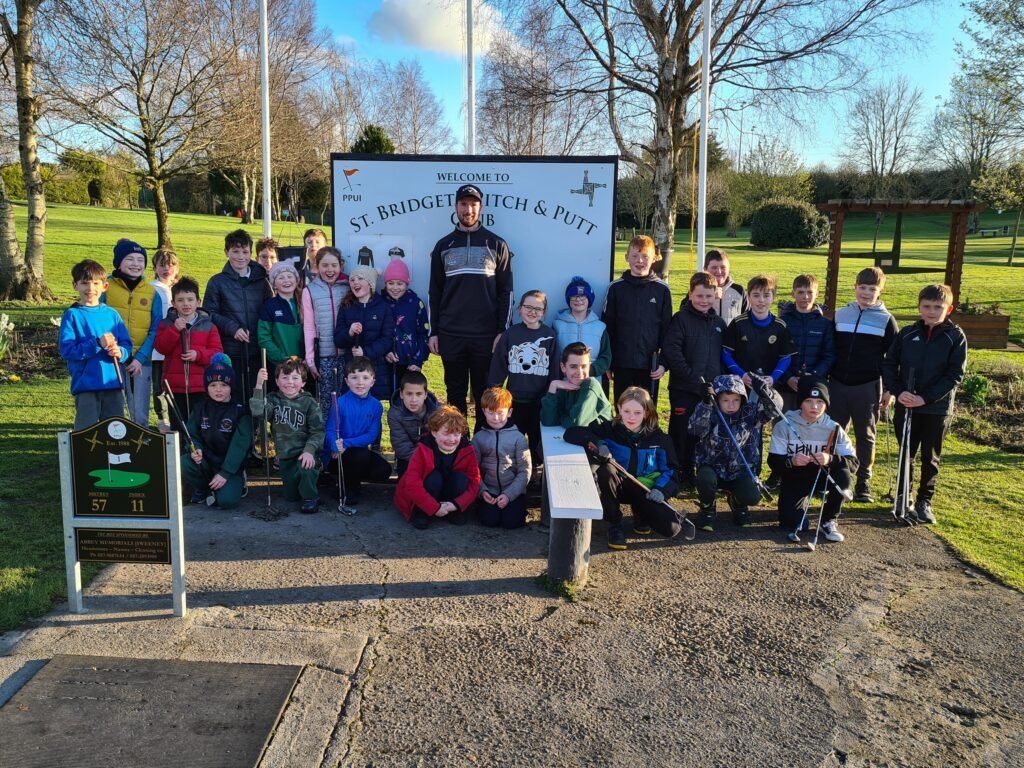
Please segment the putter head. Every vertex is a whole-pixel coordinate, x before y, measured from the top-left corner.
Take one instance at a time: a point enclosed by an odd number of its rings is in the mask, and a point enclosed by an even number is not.
[[[808,541],[805,545],[808,550],[812,552],[816,550],[816,544],[812,541]]]
[[[851,489],[847,488],[841,490],[841,494],[844,499],[849,502],[852,502],[854,498],[854,493]]]

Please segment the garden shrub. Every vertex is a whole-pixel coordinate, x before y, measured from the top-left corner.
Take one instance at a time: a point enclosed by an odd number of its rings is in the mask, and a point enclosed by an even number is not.
[[[765,249],[784,248],[809,248],[819,246],[827,242],[829,234],[829,220],[809,204],[795,199],[781,198],[766,201],[753,214],[750,227],[750,243],[756,247]]]

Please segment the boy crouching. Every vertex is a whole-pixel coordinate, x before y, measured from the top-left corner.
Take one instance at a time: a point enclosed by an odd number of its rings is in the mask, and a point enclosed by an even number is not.
[[[810,377],[802,377],[798,386],[799,410],[791,410],[774,426],[769,451],[768,464],[781,478],[778,503],[780,527],[788,531],[789,540],[799,541],[799,531],[806,530],[807,522],[804,514],[817,494],[827,493],[821,516],[822,532],[826,540],[839,543],[845,539],[839,531],[837,522],[844,495],[851,487],[851,473],[856,471],[859,464],[852,445],[843,428],[825,413],[829,403],[829,392],[825,384]],[[819,469],[824,469],[841,490],[837,491],[825,477],[819,477]]]
[[[750,402],[742,379],[735,375],[719,375],[713,380],[703,402],[697,405],[689,421],[688,428],[696,446],[695,464],[697,468],[695,483],[700,504],[695,526],[709,532],[714,530],[716,494],[725,491],[735,526],[746,527],[752,522],[748,507],[760,502],[761,490],[752,469],[759,459],[762,427],[772,419],[775,411],[769,397],[781,411],[782,397],[769,385],[759,387],[764,394],[754,402]]]

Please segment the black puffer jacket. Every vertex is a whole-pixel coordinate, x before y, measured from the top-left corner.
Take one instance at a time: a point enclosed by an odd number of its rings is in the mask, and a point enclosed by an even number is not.
[[[220,334],[225,353],[232,357],[244,354],[244,344],[233,337],[240,328],[248,330],[250,337],[248,348],[250,358],[258,356],[259,350],[257,337],[260,310],[264,302],[273,295],[267,282],[267,271],[255,261],[249,261],[249,276],[243,279],[227,261],[221,272],[211,277],[207,285],[202,308],[209,313]]]
[[[882,373],[885,389],[895,397],[909,389],[923,398],[926,403],[913,411],[922,414],[945,415],[952,414],[956,390],[965,375],[967,340],[961,328],[947,319],[930,331],[921,319],[897,334],[882,363]],[[910,371],[913,371],[913,387],[908,387]]]
[[[627,368],[648,370],[652,368],[652,356],[661,350],[662,341],[671,321],[673,305],[669,286],[653,273],[643,277],[636,277],[626,270],[621,278],[613,282],[608,289],[602,319],[606,324],[612,347],[612,370]],[[664,361],[659,356],[659,363],[664,365]]]
[[[721,357],[722,341],[726,324],[713,308],[705,313],[698,312],[687,298],[677,313],[673,315],[663,342],[663,354],[669,373],[669,392],[702,394],[704,390],[701,379],[711,383],[721,372]]]

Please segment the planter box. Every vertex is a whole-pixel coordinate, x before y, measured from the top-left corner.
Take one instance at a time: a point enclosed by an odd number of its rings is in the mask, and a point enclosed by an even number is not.
[[[1006,349],[1008,344],[1010,315],[1001,314],[990,314],[968,315],[954,313],[950,318],[962,328],[967,338],[969,348],[978,349]],[[901,315],[895,316],[901,327],[918,319],[917,315]]]

